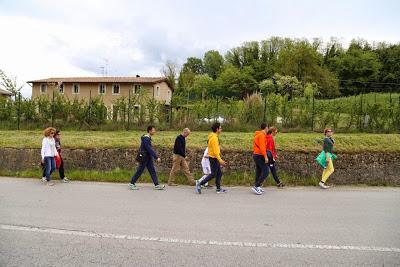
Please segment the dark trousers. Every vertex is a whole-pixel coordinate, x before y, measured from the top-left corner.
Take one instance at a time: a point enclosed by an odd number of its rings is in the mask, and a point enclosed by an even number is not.
[[[64,179],[65,178],[64,167],[63,159],[61,157],[61,163],[59,169],[59,173],[60,179]],[[43,171],[42,177],[46,177],[46,167],[43,163],[42,167]]]
[[[281,183],[281,182],[277,174],[277,170],[275,164],[276,163],[271,163],[271,164],[269,163],[268,165],[274,179],[277,184]]]
[[[216,185],[217,189],[220,189],[221,185],[221,181],[222,175],[221,167],[219,161],[215,158],[209,157],[210,164],[211,170],[211,174],[210,174],[200,182],[200,185],[203,185],[210,181],[211,179],[215,177]]]
[[[255,179],[255,187],[259,187],[264,181],[268,175],[269,171],[268,166],[265,162],[265,158],[261,155],[253,155],[253,159],[255,163],[256,168]]]
[[[47,181],[50,181],[51,177],[50,177],[53,172],[55,171],[56,167],[55,158],[53,157],[45,157],[44,160],[45,171],[44,169],[45,175],[43,176],[45,176]]]
[[[136,172],[132,177],[131,180],[131,184],[135,184],[136,182],[142,174],[146,167],[148,171],[155,186],[159,184],[156,172],[153,161],[151,158],[146,160],[142,163],[140,163]]]

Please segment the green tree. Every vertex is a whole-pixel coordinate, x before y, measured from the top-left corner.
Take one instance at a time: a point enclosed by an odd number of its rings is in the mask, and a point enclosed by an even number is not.
[[[207,74],[204,74],[200,75],[196,75],[194,79],[193,88],[193,90],[194,92],[202,97],[202,99],[205,99],[209,93],[211,93],[215,88],[215,81]]]
[[[359,42],[353,41],[346,52],[330,60],[330,67],[336,72],[340,79],[341,91],[342,94],[347,95],[356,94],[362,92],[362,90],[368,91],[371,87],[370,82],[377,81],[379,80],[380,69],[383,68],[378,56],[375,52],[371,51],[369,46],[363,47]]]
[[[168,80],[172,89],[174,90],[176,86],[177,72],[177,64],[172,61],[168,60],[167,60],[164,66],[162,67],[161,72]]]
[[[272,79],[266,79],[259,83],[259,87],[262,93],[267,94],[267,95],[275,92],[276,88],[276,87]]]
[[[379,81],[385,83],[398,83],[400,76],[400,44],[392,45],[385,43],[379,43],[375,51],[377,54],[382,65],[382,67],[379,76]],[[388,84],[380,86],[385,90],[392,90],[393,85]]]
[[[273,77],[276,83],[278,92],[282,95],[287,95],[290,101],[293,97],[302,96],[304,92],[303,86],[302,85],[295,76],[284,76],[279,74],[275,74],[274,77]]]
[[[252,77],[251,72],[251,68],[245,68],[242,72],[236,67],[232,65],[227,65],[222,72],[216,81],[218,89],[217,94],[221,96],[242,98],[249,94],[250,94],[256,91],[258,87],[257,81]]]
[[[179,88],[178,92],[182,93],[186,93],[192,90],[193,85],[194,81],[196,75],[204,74],[204,66],[202,60],[198,58],[194,57],[189,57],[185,63],[184,64],[180,72],[178,82],[178,88]]]
[[[214,50],[210,50],[205,53],[203,63],[204,61],[204,67],[205,71],[209,76],[215,80],[221,72],[224,64],[224,59],[219,52]]]
[[[189,57],[182,67],[182,72],[186,73],[187,72],[191,72],[197,75],[202,74],[204,74],[204,67],[202,59],[194,57]]]

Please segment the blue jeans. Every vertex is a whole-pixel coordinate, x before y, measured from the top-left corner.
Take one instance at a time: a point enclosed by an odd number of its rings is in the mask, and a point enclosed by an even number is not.
[[[52,172],[54,172],[56,168],[55,158],[53,157],[45,157],[44,160],[45,172],[46,180],[48,181],[52,180],[51,179],[50,175],[51,177]]]
[[[260,155],[253,154],[253,159],[255,163],[256,168],[255,175],[255,187],[260,187],[268,175],[269,173],[268,165],[265,163],[265,159],[264,156]]]
[[[135,184],[136,182],[142,174],[146,167],[148,169],[149,173],[154,184],[154,185],[158,185],[159,184],[153,161],[153,159],[152,158],[148,158],[147,160],[140,164],[136,172],[132,177],[131,180],[131,184]]]
[[[221,182],[222,174],[221,167],[219,161],[215,158],[209,157],[210,164],[211,170],[211,174],[210,174],[200,182],[200,185],[203,185],[210,181],[211,179],[215,177],[216,181],[216,186],[218,190],[219,190],[221,186]]]

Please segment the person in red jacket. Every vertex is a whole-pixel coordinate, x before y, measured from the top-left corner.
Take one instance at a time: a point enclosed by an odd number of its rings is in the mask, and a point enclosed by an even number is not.
[[[266,149],[266,142],[265,144],[267,131],[268,128],[266,123],[262,123],[259,131],[256,131],[254,136],[253,143],[253,159],[255,163],[256,170],[255,175],[255,185],[251,188],[254,193],[260,195],[265,191],[261,187],[261,185],[265,179],[268,175],[268,170],[269,170],[267,165],[268,161]]]
[[[277,184],[278,188],[280,188],[284,187],[284,185],[280,180],[277,174],[277,170],[275,164],[276,161],[278,157],[277,154],[275,147],[274,136],[278,133],[278,129],[273,126],[268,129],[266,136],[266,146],[268,161],[269,170],[270,170],[274,179]]]

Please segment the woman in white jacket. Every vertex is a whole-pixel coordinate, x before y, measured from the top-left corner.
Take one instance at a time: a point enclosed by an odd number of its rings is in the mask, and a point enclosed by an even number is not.
[[[46,184],[51,186],[55,184],[51,181],[51,174],[56,168],[55,158],[58,154],[55,144],[55,140],[54,137],[56,130],[55,128],[49,127],[44,130],[44,136],[42,143],[41,155],[42,161],[45,167],[45,173],[46,181],[45,179]]]

